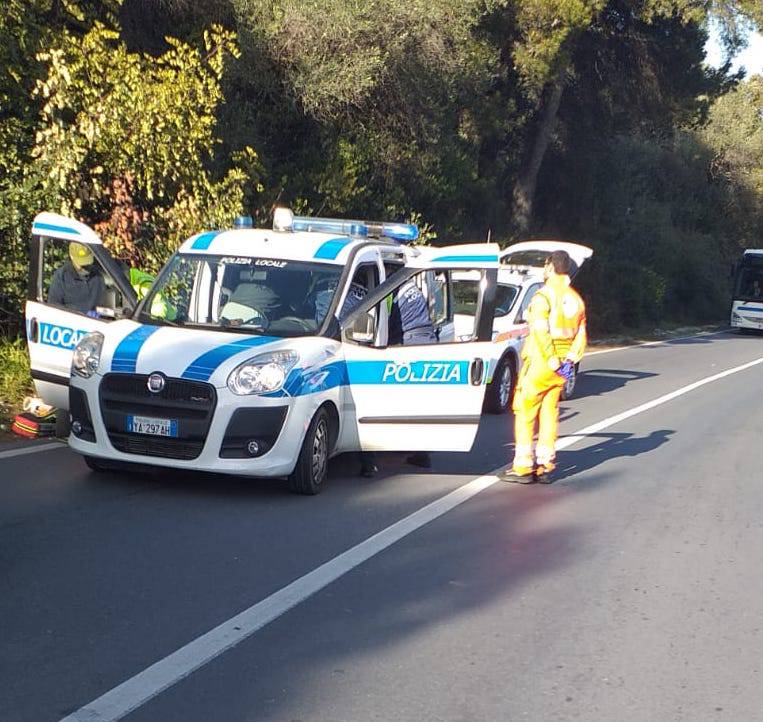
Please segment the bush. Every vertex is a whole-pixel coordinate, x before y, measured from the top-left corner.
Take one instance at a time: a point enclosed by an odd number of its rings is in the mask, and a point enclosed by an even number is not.
[[[27,348],[23,339],[0,336],[0,430],[4,431],[8,429],[13,416],[18,412],[23,397],[31,393],[32,385]]]

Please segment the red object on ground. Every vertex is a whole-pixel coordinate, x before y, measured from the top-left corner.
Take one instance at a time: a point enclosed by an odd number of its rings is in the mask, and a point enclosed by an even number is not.
[[[14,419],[11,429],[17,435],[27,438],[37,438],[51,436],[55,433],[55,422],[45,421],[31,414],[25,413],[20,413]]]

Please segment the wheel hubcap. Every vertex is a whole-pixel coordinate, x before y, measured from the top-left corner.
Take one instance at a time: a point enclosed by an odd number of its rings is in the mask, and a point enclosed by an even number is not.
[[[502,408],[508,407],[512,378],[510,366],[505,366],[501,374],[499,388],[499,400]]]
[[[328,429],[325,421],[321,420],[317,425],[313,441],[311,463],[312,478],[315,483],[321,483],[325,472],[328,456]]]

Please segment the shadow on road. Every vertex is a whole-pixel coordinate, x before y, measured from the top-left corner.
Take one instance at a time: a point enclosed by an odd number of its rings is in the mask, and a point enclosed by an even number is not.
[[[633,457],[645,454],[658,448],[669,440],[674,431],[662,429],[653,431],[645,437],[639,437],[631,433],[603,433],[590,435],[601,438],[601,440],[582,449],[571,451],[560,451],[557,460],[557,469],[554,476],[554,481],[560,481],[564,479],[582,474],[612,459],[626,457]],[[583,477],[579,480],[585,481]]]
[[[498,603],[513,611],[513,624],[534,624],[536,613],[523,599],[523,594],[549,577],[571,567],[581,552],[583,530],[558,510],[564,496],[542,487],[515,489],[502,485],[492,493],[479,495],[453,513],[400,542],[393,553],[384,553],[330,585],[221,658],[214,683],[182,684],[137,716],[139,720],[164,719],[171,710],[178,719],[212,719],[224,704],[225,720],[240,722],[253,719],[253,708],[259,721],[309,719],[321,710],[334,709],[337,719],[367,719],[369,707],[386,703],[364,687],[357,705],[343,706],[348,686],[354,683],[366,659],[374,659],[380,675],[379,690],[388,690],[399,663],[386,667],[397,646],[435,635],[448,655],[453,655],[453,670],[462,673],[479,653],[482,642],[477,636],[467,647],[454,647],[462,624]],[[491,642],[502,637],[508,653],[517,631],[508,618],[505,625],[481,630]],[[505,672],[510,686],[512,668]],[[395,701],[387,701],[393,709],[400,705]]]
[[[621,388],[629,383],[657,376],[657,373],[625,370],[621,369],[594,369],[581,372],[578,378],[578,384],[573,398],[574,400],[606,394]]]

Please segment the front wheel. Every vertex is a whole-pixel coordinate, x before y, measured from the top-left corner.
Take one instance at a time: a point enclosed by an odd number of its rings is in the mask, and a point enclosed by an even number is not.
[[[489,414],[504,414],[509,410],[512,400],[516,379],[515,367],[511,357],[505,356],[500,359],[497,365],[491,382],[487,387],[485,401],[485,407]]]
[[[320,492],[323,488],[327,473],[330,448],[330,426],[328,412],[322,407],[314,416],[305,436],[294,471],[289,477],[289,486],[292,492],[308,495],[314,495]]]

